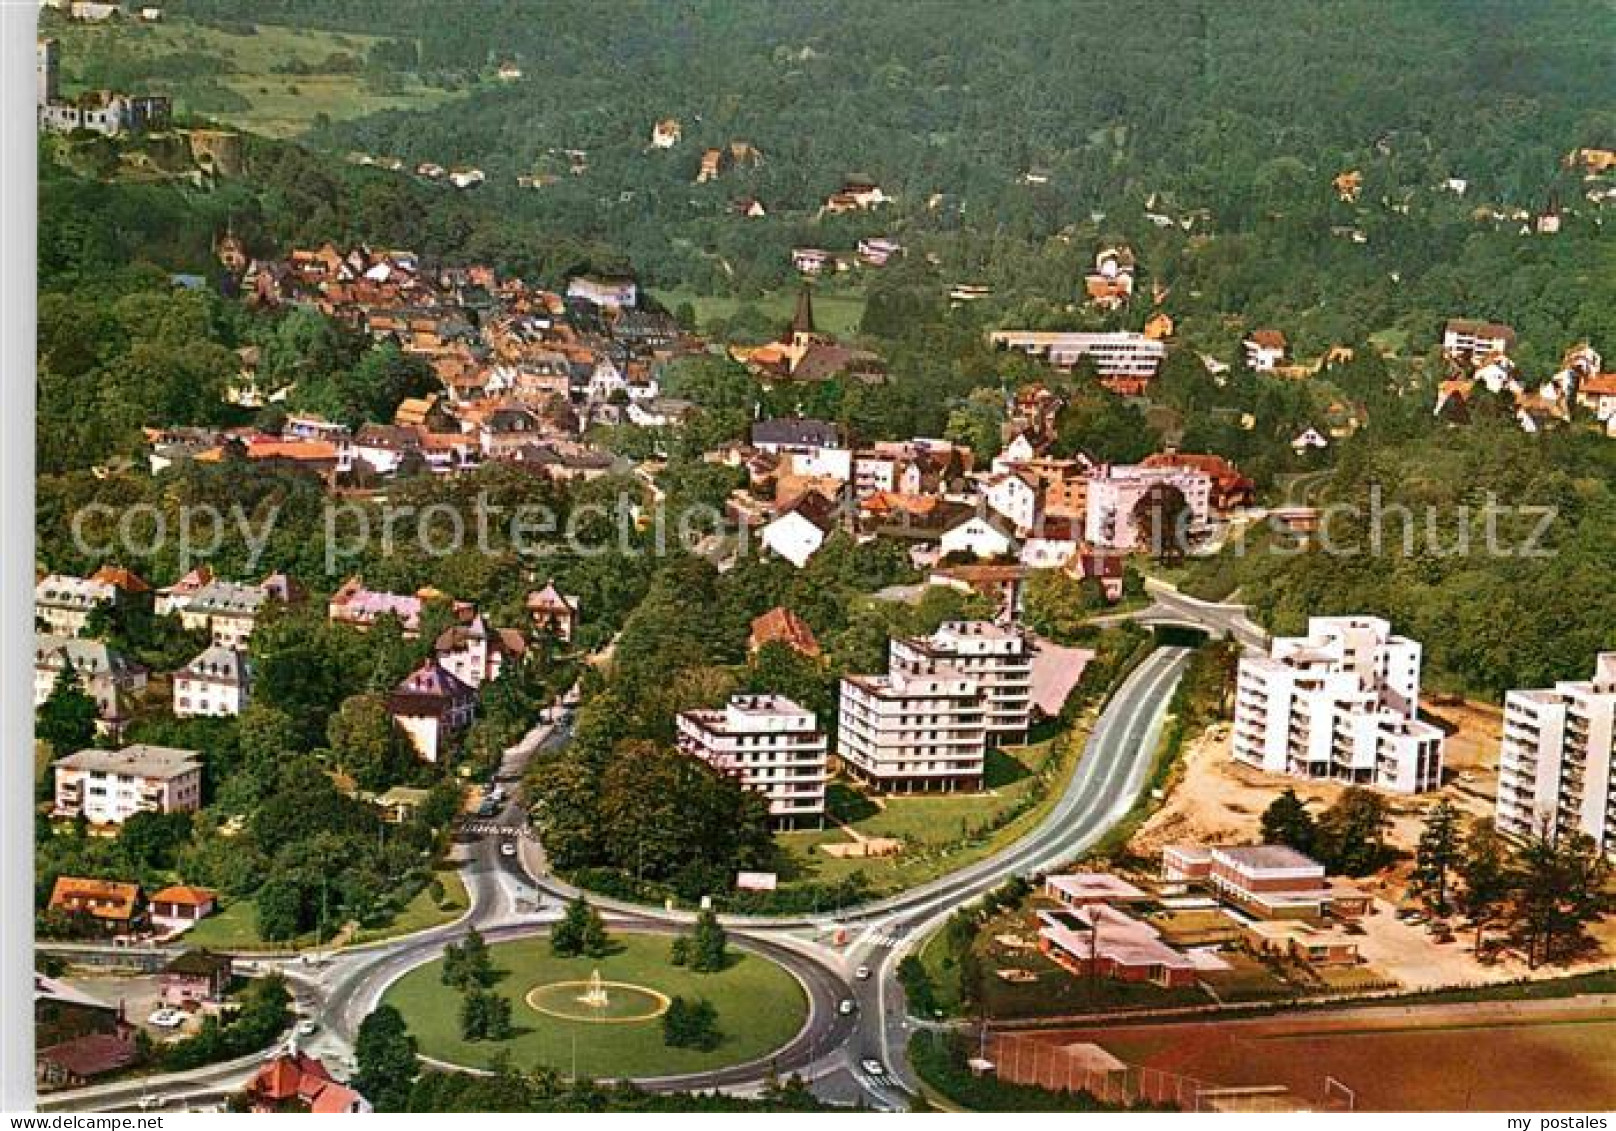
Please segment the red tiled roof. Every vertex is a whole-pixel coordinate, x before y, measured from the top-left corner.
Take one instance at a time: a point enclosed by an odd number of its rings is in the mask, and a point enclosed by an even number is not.
[[[212,890],[188,885],[175,885],[165,888],[151,896],[151,902],[198,906],[214,902],[218,894]]]
[[[805,656],[816,657],[821,654],[820,647],[810,627],[794,612],[784,607],[776,607],[751,621],[750,647],[755,650],[771,642],[782,642]]]

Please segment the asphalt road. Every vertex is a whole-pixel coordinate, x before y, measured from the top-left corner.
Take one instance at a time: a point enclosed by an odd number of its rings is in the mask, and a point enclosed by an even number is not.
[[[796,1038],[765,1060],[689,1076],[638,1081],[652,1090],[755,1089],[770,1074],[800,1073],[820,1095],[838,1102],[858,1101],[882,1110],[903,1110],[919,1088],[907,1067],[907,1046],[915,1023],[908,1018],[895,970],[906,952],[961,906],[1016,875],[1031,875],[1058,865],[1088,848],[1129,811],[1143,786],[1171,696],[1190,654],[1186,649],[1162,648],[1151,654],[1116,691],[1096,722],[1076,770],[1052,812],[1033,832],[999,853],[902,894],[824,916],[766,919],[725,917],[734,944],[778,962],[800,979],[811,1003],[808,1021]],[[493,941],[545,932],[575,889],[548,874],[536,845],[506,856],[500,846],[523,842],[527,814],[519,796],[510,797],[500,813],[480,823],[496,830],[455,849],[465,862],[471,910],[456,923],[308,961],[287,958],[258,963],[285,971],[294,984],[301,1012],[319,1026],[300,1046],[346,1064],[359,1026],[392,982],[474,925]],[[110,1110],[135,1106],[142,1098],[171,1110],[182,1103],[210,1099],[239,1087],[254,1068],[249,1060],[183,1074],[61,1094],[49,1103],[54,1110]],[[591,897],[612,927],[673,932],[693,916]],[[536,726],[510,753],[503,773],[517,776],[533,753],[568,740],[565,724]],[[841,946],[832,940],[838,930],[852,936]],[[844,1000],[855,1003],[851,1014],[840,1011]]]

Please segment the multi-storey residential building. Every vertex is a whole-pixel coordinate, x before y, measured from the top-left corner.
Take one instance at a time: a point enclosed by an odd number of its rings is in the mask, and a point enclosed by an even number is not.
[[[1089,476],[1086,489],[1084,532],[1087,541],[1096,546],[1131,550],[1150,537],[1149,529],[1138,520],[1141,503],[1147,504],[1152,492],[1167,488],[1175,489],[1183,496],[1189,514],[1183,533],[1187,539],[1194,539],[1208,528],[1211,506],[1212,480],[1206,472],[1190,466],[1148,466],[1142,465],[1102,465]],[[1163,531],[1164,537],[1177,537],[1176,531]]]
[[[822,827],[828,769],[828,744],[814,714],[781,695],[737,695],[722,710],[691,710],[677,716],[680,749],[737,778],[743,787],[763,795],[768,802],[771,820],[778,828]]]
[[[215,579],[206,583],[181,601],[176,609],[186,629],[202,629],[208,631],[214,644],[224,648],[238,649],[245,648],[256,624],[257,618],[271,595],[264,586],[242,584]]]
[[[35,618],[51,632],[65,636],[76,636],[82,633],[90,613],[99,605],[113,603],[118,597],[118,590],[109,582],[52,573],[38,582],[35,591]]]
[[[1446,356],[1472,365],[1494,354],[1508,354],[1516,341],[1515,331],[1509,326],[1490,322],[1462,319],[1452,319],[1445,323],[1441,350]]]
[[[449,752],[451,740],[471,725],[477,702],[476,690],[457,678],[434,657],[429,657],[397,686],[388,697],[387,710],[422,759],[435,764],[445,759]]]
[[[252,675],[251,662],[246,652],[238,648],[215,644],[204,651],[173,676],[173,713],[179,718],[205,716],[237,716],[248,703],[251,693]]]
[[[1495,824],[1505,833],[1519,836],[1535,832],[1579,831],[1593,837],[1608,854],[1616,849],[1616,793],[1613,789],[1613,737],[1616,733],[1616,651],[1598,655],[1592,680],[1559,682],[1551,689],[1515,690],[1506,695]]]
[[[1443,733],[1417,718],[1421,656],[1420,644],[1391,634],[1389,623],[1373,617],[1310,617],[1307,637],[1275,639],[1269,656],[1246,656],[1240,663],[1233,740],[1233,758],[1258,769],[1304,777],[1333,779],[1410,794],[1436,788],[1441,784]]]
[[[197,751],[137,744],[118,751],[87,749],[54,762],[56,816],[63,817],[83,816],[93,824],[120,824],[137,812],[173,812],[196,811],[200,806],[202,766]]]
[[[1166,343],[1132,332],[997,331],[990,334],[990,343],[997,347],[1021,350],[1034,357],[1045,356],[1056,368],[1071,369],[1083,356],[1091,359],[1102,379],[1118,391],[1140,392],[1155,375],[1166,354]]]
[[[1024,740],[1029,725],[1032,701],[1032,647],[1021,630],[984,621],[944,622],[932,636],[894,638],[890,644],[891,672],[909,676],[955,675],[967,678],[978,684],[986,711],[984,723],[988,740],[994,744]]]
[[[976,790],[981,787],[987,743],[987,712],[980,684],[970,677],[897,674],[847,677],[841,681],[838,752],[847,771],[877,788],[893,792]]]
[[[101,642],[58,635],[39,634],[35,638],[34,701],[36,708],[47,700],[64,670],[72,670],[82,690],[96,701],[100,728],[112,734],[119,731],[127,715],[127,700],[143,691],[147,683],[147,671]]]

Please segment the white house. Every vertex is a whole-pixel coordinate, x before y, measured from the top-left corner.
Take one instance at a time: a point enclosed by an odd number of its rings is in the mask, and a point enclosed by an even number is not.
[[[1247,367],[1257,372],[1272,372],[1284,359],[1288,343],[1282,331],[1272,329],[1259,329],[1243,342]]]
[[[798,568],[803,568],[836,528],[835,504],[816,492],[807,492],[763,528],[761,537],[764,545],[770,550],[789,561]]]
[[[83,750],[54,762],[55,792],[54,814],[62,818],[82,815],[93,824],[121,824],[136,812],[194,812],[200,807],[202,766],[196,751],[139,744],[118,751],[94,749]]]
[[[1037,522],[1039,509],[1039,492],[1025,477],[1013,471],[987,475],[979,481],[980,497],[995,513],[1007,520],[1019,535],[1033,529]]]
[[[214,645],[205,650],[173,676],[173,713],[177,718],[231,716],[238,716],[251,698],[252,666],[247,653],[236,648]]]
[[[992,516],[974,515],[942,533],[940,547],[944,557],[953,554],[970,554],[983,559],[1005,557],[1014,553],[1015,541],[1010,531]]]

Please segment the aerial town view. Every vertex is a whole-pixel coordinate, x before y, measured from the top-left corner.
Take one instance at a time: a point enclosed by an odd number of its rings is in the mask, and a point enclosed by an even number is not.
[[[1616,0],[625,0],[41,0],[34,21],[37,230],[31,497],[32,635],[32,759],[12,752],[6,823],[30,843],[7,918],[31,925],[33,1000],[25,1106],[40,1113],[1060,1113],[1151,1118],[1208,1113],[1539,1113],[1542,1127],[1604,1128],[1616,1088]]]

